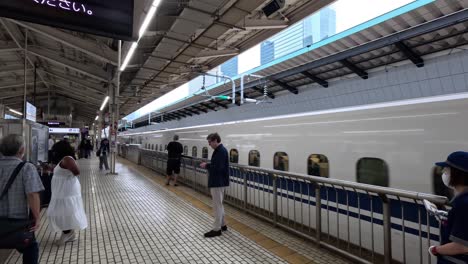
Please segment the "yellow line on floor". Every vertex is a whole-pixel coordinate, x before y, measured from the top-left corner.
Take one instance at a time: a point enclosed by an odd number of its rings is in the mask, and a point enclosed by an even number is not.
[[[226,216],[226,222],[229,227],[235,230],[244,236],[255,242],[260,246],[277,256],[292,264],[313,264],[316,263],[301,254],[255,230],[229,216]],[[195,207],[213,216],[211,207],[195,197],[185,192],[180,189],[165,185],[166,181],[164,177],[162,177],[157,173],[143,166],[137,165],[123,158],[118,158],[119,162],[135,169],[141,174],[156,183],[166,188],[181,198],[190,203]]]

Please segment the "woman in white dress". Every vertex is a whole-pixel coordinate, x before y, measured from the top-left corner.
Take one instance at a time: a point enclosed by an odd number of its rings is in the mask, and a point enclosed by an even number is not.
[[[48,219],[53,229],[57,232],[63,232],[57,243],[60,244],[76,240],[75,230],[81,230],[87,228],[87,220],[83,205],[81,194],[81,186],[77,176],[81,173],[76,162],[71,156],[70,150],[72,150],[70,145],[70,148],[66,148],[62,150],[58,150],[56,154],[61,161],[55,167],[51,185],[52,197],[47,212]]]

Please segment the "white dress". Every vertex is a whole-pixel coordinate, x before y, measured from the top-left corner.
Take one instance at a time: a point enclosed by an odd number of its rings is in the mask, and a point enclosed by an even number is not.
[[[61,168],[60,163],[55,167],[52,179],[51,186],[52,197],[47,210],[47,216],[52,227],[57,233],[65,230],[81,230],[87,228],[87,220],[83,205],[81,194],[81,186],[78,179],[70,170]]]

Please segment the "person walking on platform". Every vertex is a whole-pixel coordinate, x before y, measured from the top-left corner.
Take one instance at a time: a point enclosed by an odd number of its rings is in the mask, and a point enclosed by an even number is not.
[[[62,148],[57,151],[56,155],[60,160],[54,170],[54,174],[51,185],[52,197],[47,210],[47,215],[53,230],[57,232],[62,232],[61,236],[57,242],[57,244],[62,245],[68,242],[76,240],[75,230],[84,230],[87,226],[87,220],[83,205],[81,194],[81,186],[77,176],[81,173],[75,160],[71,156],[70,148]]]
[[[177,178],[180,171],[181,160],[181,156],[183,152],[183,148],[182,144],[178,142],[179,136],[174,134],[173,141],[169,143],[167,147],[168,155],[167,167],[166,171],[167,175],[167,180],[166,185],[169,185],[172,177],[174,184],[174,186],[178,186],[177,183]]]
[[[210,190],[213,202],[214,219],[213,229],[205,234],[203,235],[208,238],[213,237],[220,236],[222,231],[226,231],[227,227],[225,223],[223,201],[225,189],[229,186],[229,159],[227,150],[221,143],[221,138],[217,133],[213,133],[207,136],[208,143],[214,151],[212,155],[210,163],[201,162],[200,167],[208,169],[208,187]]]
[[[100,161],[99,165],[99,169],[102,170],[104,164],[106,170],[109,170],[108,161],[109,147],[109,143],[108,139],[104,138],[101,142],[99,150],[97,152],[97,156],[98,156]]]
[[[455,196],[451,202],[452,208],[449,212],[446,220],[441,221],[441,246],[430,246],[429,252],[438,258],[438,264],[459,263],[468,263],[468,229],[467,225],[468,221],[468,152],[458,151],[449,155],[446,161],[436,163],[437,166],[443,167],[442,180],[446,186],[454,190]]]
[[[53,153],[52,148],[55,142],[54,141],[54,140],[51,135],[49,135],[48,144],[48,162],[51,162],[52,161]]]
[[[30,242],[29,246],[23,249],[18,249],[23,255],[23,263],[32,264],[38,263],[39,253],[39,247],[33,232],[37,231],[40,225],[40,203],[39,192],[44,189],[36,169],[33,164],[21,162],[25,152],[24,140],[21,135],[10,134],[2,138],[0,142],[0,152],[3,156],[0,160],[0,192],[3,193],[9,179],[16,170],[16,177],[13,181],[3,197],[0,200],[0,218],[33,219],[33,225],[30,230],[33,234],[33,241]]]

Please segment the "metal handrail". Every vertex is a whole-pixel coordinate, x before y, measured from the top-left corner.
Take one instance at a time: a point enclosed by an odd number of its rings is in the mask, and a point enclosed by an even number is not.
[[[438,230],[431,217],[422,205],[422,200],[426,199],[441,207],[447,205],[448,201],[447,197],[339,180],[236,164],[230,164],[231,184],[226,193],[226,202],[234,206],[304,238],[314,241],[319,245],[345,256],[358,263],[384,263],[389,264],[393,261],[412,262],[431,263],[432,257],[423,249],[438,238],[434,231]],[[208,160],[184,156],[179,180],[184,184],[209,196],[207,171],[198,167],[199,163]],[[136,155],[127,152],[138,151],[139,163],[164,174],[168,153],[141,149],[130,148],[122,151],[131,157]],[[401,241],[398,240],[397,232],[401,232]],[[375,243],[375,239],[379,239],[381,234],[381,243]],[[395,216],[397,211],[402,213]],[[427,217],[422,217],[424,212]]]

